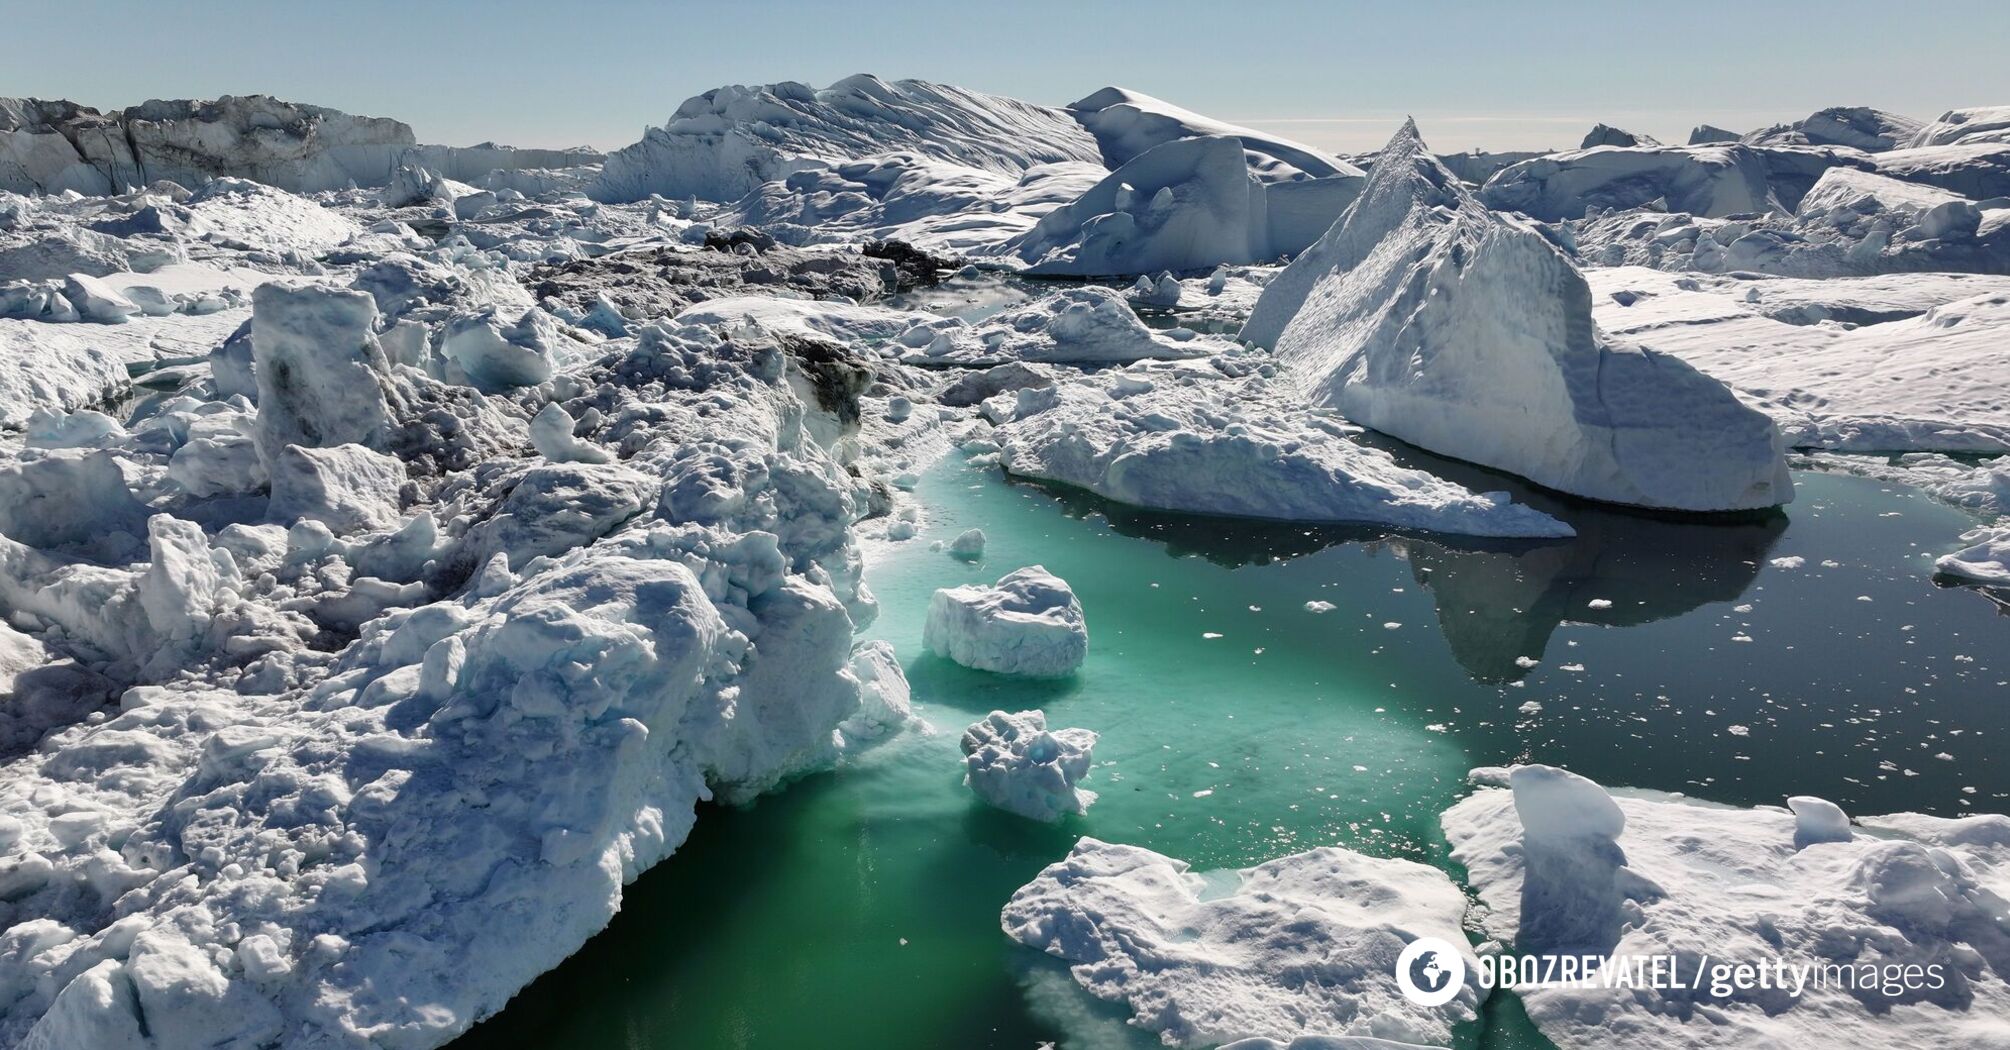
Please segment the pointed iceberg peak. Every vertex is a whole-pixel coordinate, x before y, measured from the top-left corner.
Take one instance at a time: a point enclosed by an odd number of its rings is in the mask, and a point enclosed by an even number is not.
[[[1437,163],[1435,157],[1429,150],[1413,117],[1407,117],[1378,154],[1378,165],[1381,158],[1402,158]]]
[[[1446,456],[1512,472],[1553,489],[1614,503],[1688,511],[1742,510],[1777,506],[1793,498],[1780,437],[1770,418],[1742,404],[1726,387],[1679,361],[1606,340],[1593,324],[1590,288],[1569,257],[1529,222],[1490,210],[1425,148],[1413,121],[1406,121],[1375,161],[1360,195],[1326,234],[1266,286],[1239,338],[1273,350],[1287,383],[1308,399],[1374,429]]]
[[[1385,199],[1392,193],[1414,198],[1428,205],[1458,207],[1474,200],[1472,196],[1452,173],[1432,154],[1424,141],[1413,117],[1407,117],[1377,156],[1361,196]],[[1428,184],[1429,190],[1421,192],[1413,186],[1418,183]],[[1406,188],[1392,191],[1392,184]]]

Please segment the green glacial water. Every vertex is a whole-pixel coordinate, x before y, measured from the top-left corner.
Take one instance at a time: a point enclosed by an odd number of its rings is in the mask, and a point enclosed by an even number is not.
[[[1437,814],[1461,795],[1468,767],[1529,759],[1561,764],[1606,783],[1681,791],[1728,803],[1779,803],[1787,793],[1818,793],[1857,813],[2003,811],[2007,787],[2004,622],[1980,594],[1934,587],[1927,568],[1970,522],[1910,490],[1853,478],[1800,474],[1798,501],[1781,516],[1691,523],[1628,515],[1522,492],[1581,532],[1566,544],[1472,546],[1371,532],[1172,518],[1115,508],[1086,496],[1007,482],[954,456],[922,479],[928,526],[869,569],[883,612],[867,633],[896,644],[933,735],[909,734],[746,809],[707,811],[679,854],[634,884],[614,925],[464,1040],[461,1046],[917,1050],[1154,1045],[1072,987],[1063,968],[1007,941],[996,922],[1005,898],[1083,835],[1142,845],[1208,868],[1240,866],[1327,843],[1446,865]],[[1070,581],[1087,609],[1092,651],[1079,676],[1064,682],[1019,681],[965,670],[923,654],[919,638],[930,593],[1038,562]],[[1047,828],[980,806],[960,783],[959,729],[994,708],[1030,709],[1103,734],[1089,786],[1102,793],[1089,815]],[[1488,1017],[1464,1036],[1485,1048],[1546,1046],[1499,996]],[[975,525],[990,536],[986,558],[969,566],[927,546]],[[1508,483],[1434,460],[1430,466],[1491,489]]]

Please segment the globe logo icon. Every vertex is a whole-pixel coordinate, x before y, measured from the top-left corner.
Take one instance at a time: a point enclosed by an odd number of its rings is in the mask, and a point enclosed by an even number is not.
[[[1400,989],[1406,999],[1423,1006],[1441,1006],[1455,998],[1463,986],[1466,970],[1464,956],[1451,944],[1438,938],[1422,937],[1413,941],[1399,954],[1395,968],[1395,975]]]
[[[1420,957],[1417,965],[1413,968],[1412,979],[1422,990],[1429,992],[1438,992],[1450,978],[1450,974],[1439,962],[1437,952],[1427,952]]]

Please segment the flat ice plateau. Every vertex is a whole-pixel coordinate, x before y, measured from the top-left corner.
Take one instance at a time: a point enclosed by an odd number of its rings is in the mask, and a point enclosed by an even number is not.
[[[1765,513],[1793,498],[1787,462],[1913,484],[1977,519],[1919,566],[1952,584],[2010,585],[2010,107],[1955,108],[1931,120],[1845,106],[1744,135],[1706,127],[1681,146],[1604,125],[1564,153],[1432,156],[1411,125],[1377,155],[1347,159],[1113,85],[1056,107],[941,84],[856,75],[822,88],[794,82],[715,88],[616,152],[422,144],[404,123],[249,95],[98,110],[62,101],[0,98],[0,1045],[34,1047],[440,1047],[604,929],[634,878],[679,850],[705,802],[742,803],[924,723],[903,671],[923,654],[855,640],[879,608],[862,575],[868,556],[927,527],[919,480],[944,455],[1157,513],[1358,526],[1539,544],[1572,535],[1556,516],[1435,473],[1415,449],[1631,509]],[[1851,996],[1674,1000],[1559,987],[1526,994],[1529,1017],[1560,1046],[2000,1045],[2005,1041],[2004,818],[1848,817],[1817,799],[1736,811],[1524,767],[1490,773],[1443,821],[1476,902],[1438,869],[1326,847],[1207,876],[1140,847],[1083,839],[1005,905],[1005,932],[1068,963],[1073,980],[1174,1045],[1450,1045],[1481,1006],[1476,993],[1433,1011],[1400,998],[1387,968],[1416,936],[1530,946],[1950,963],[1955,984],[1877,1012]],[[1053,679],[1089,674],[1087,614],[1066,583],[1033,565],[934,595],[924,647],[971,669]],[[964,776],[982,800],[1039,821],[1083,812],[1095,733],[1001,710],[966,731]],[[1005,545],[972,528],[937,557],[981,561]]]

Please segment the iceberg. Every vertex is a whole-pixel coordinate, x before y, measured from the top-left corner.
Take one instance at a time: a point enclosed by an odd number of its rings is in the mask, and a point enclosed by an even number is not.
[[[1013,894],[1000,918],[1008,937],[1067,962],[1076,983],[1097,999],[1127,1007],[1132,1025],[1157,1034],[1164,1045],[1195,1048],[1255,1039],[1249,1046],[1374,1047],[1452,1045],[1453,1024],[1475,1019],[1481,995],[1471,980],[1444,1006],[1419,1006],[1401,995],[1394,974],[1404,947],[1423,937],[1436,938],[1458,950],[1469,974],[1479,970],[1462,928],[1466,897],[1442,872],[1414,861],[1371,857],[1335,846],[1311,850],[1232,872],[1194,873],[1185,862],[1142,848],[1083,837],[1071,851]]]
[[[1914,143],[1925,128],[1924,123],[1916,119],[1867,107],[1832,107],[1817,112],[1802,120],[1754,131],[1742,138],[1747,143],[1757,145],[1791,145],[1842,146],[1873,153],[1902,148]]]
[[[1116,170],[1156,147],[1175,140],[1214,137],[1232,138],[1243,146],[1251,171],[1265,182],[1334,178],[1362,179],[1363,170],[1328,153],[1294,141],[1200,115],[1148,95],[1112,85],[1099,90],[1068,106],[1067,110],[1094,136],[1105,165]]]
[[[1663,209],[1710,217],[1769,212],[1774,209],[1765,158],[1757,151],[1744,145],[1714,144],[1698,146],[1606,146],[1546,155],[1507,166],[1487,179],[1480,195],[1488,207],[1551,221],[1583,217],[1588,208],[1627,209],[1665,200]]]
[[[1792,500],[1792,488],[1775,425],[1716,381],[1677,359],[1608,338],[1593,322],[1590,289],[1570,259],[1534,227],[1489,211],[1426,151],[1411,122],[1384,148],[1361,196],[1331,231],[1267,286],[1239,338],[1274,350],[1289,383],[1316,404],[1335,408],[1354,421],[1446,456],[1499,468],[1560,491],[1616,503],[1690,512],[1770,508]]]
[[[608,155],[591,195],[602,201],[635,201],[656,194],[669,198],[732,201],[811,162],[842,163],[900,150],[1014,177],[1037,165],[1069,161],[1096,163],[1101,159],[1094,140],[1063,111],[923,80],[888,81],[861,73],[819,90],[797,82],[719,88],[685,101],[665,125],[649,129],[639,142]]]
[[[860,643],[853,651],[847,668],[860,685],[860,705],[856,712],[839,725],[839,732],[847,749],[853,749],[885,736],[919,720],[912,709],[910,688],[891,643],[879,640]],[[923,723],[923,731],[932,731]]]
[[[1923,183],[1949,190],[1978,201],[2010,197],[2010,142],[1978,138],[1965,138],[1951,145],[1919,146],[1877,154],[1873,158],[1874,170],[1898,179]]]
[[[271,498],[269,516],[288,526],[304,520],[319,522],[337,534],[389,527],[398,523],[401,491],[408,480],[402,462],[352,442],[325,448],[307,448],[287,444],[270,461]]]
[[[990,586],[970,585],[936,590],[931,599],[924,628],[924,645],[934,654],[973,669],[1032,677],[1062,677],[1075,673],[1087,656],[1088,634],[1082,606],[1066,582],[1036,565],[1012,571]]]
[[[1987,960],[2002,950],[2001,884],[2010,817],[1946,819],[1910,814],[1857,819],[1867,834],[1853,834],[1842,811],[1824,800],[1796,796],[1784,807],[1735,808],[1650,792],[1609,792],[1585,778],[1545,765],[1474,771],[1485,786],[1443,814],[1446,835],[1484,905],[1485,931],[1521,952],[1582,952],[1613,961],[1669,956],[1678,960],[1682,988],[1604,987],[1594,980],[1519,989],[1528,1017],[1563,1050],[1620,1045],[1648,1048],[1859,1045],[1984,1045],[2003,1040],[2010,1011],[2010,984]],[[1826,968],[1864,983],[1838,978],[1735,985],[1707,967],[1693,990],[1685,985],[1707,963]],[[1881,967],[1938,967],[1943,979],[1888,994]]]
[[[965,784],[984,802],[999,809],[1037,821],[1055,824],[1068,814],[1084,814],[1097,797],[1094,792],[1076,786],[1091,770],[1092,751],[1099,734],[1080,728],[1048,729],[1042,710],[1014,712],[995,711],[966,728],[959,745],[965,757]]]
[[[1099,164],[1073,160],[1038,164],[1014,175],[901,150],[843,162],[815,162],[754,188],[712,221],[724,226],[757,227],[790,244],[896,239],[929,250],[971,254],[992,253],[1006,240],[1026,232],[1043,216],[1075,199],[1110,173]]]
[[[110,194],[167,180],[191,188],[221,177],[248,179],[300,194],[385,184],[407,156],[446,172],[450,178],[473,179],[494,170],[598,163],[600,155],[590,150],[518,150],[489,143],[474,147],[420,146],[408,124],[393,119],[353,115],[325,107],[286,102],[263,94],[202,99],[154,100],[106,113],[70,102],[0,97],[0,190],[22,193]]]
[[[1949,110],[1933,121],[1924,124],[1904,146],[1910,148],[1994,142],[2010,144],[2010,105]]]
[[[985,550],[987,539],[986,535],[981,529],[973,528],[960,533],[948,544],[947,549],[952,556],[960,559],[974,561],[981,558]]]
[[[1662,145],[1659,141],[1650,136],[1627,131],[1601,122],[1593,126],[1580,143],[1579,149],[1587,150],[1602,146],[1629,147]]]
[[[248,178],[299,193],[339,189],[351,184],[383,183],[395,158],[416,143],[410,127],[396,120],[355,116],[322,107],[287,103],[265,95],[224,96],[214,100],[155,100],[107,114],[71,103],[20,99],[0,100],[0,157],[11,152],[21,158],[10,164],[0,161],[0,190],[53,193],[68,189],[95,194],[115,193],[163,179],[193,187],[220,175]]]
[[[258,390],[258,436],[262,457],[270,464],[287,445],[319,447],[349,443],[367,443],[391,419],[385,386],[390,366],[375,336],[376,305],[368,293],[315,286],[293,287],[267,283],[255,292],[252,326],[253,360]]]
[[[1429,474],[1399,466],[1387,452],[1357,443],[1354,430],[1275,395],[1262,380],[1231,381],[1190,370],[1170,368],[1157,371],[1126,370],[1109,379],[1091,378],[1063,385],[1056,397],[1030,397],[998,431],[1002,465],[1009,474],[1070,485],[1125,504],[1167,511],[1306,522],[1378,524],[1412,529],[1485,536],[1555,537],[1572,535],[1569,526],[1497,493],[1480,495]]]
[[[1269,260],[1301,251],[1325,231],[1359,192],[1364,179],[1360,174],[1268,181],[1246,164],[1244,143],[1226,134],[1170,138],[1133,156],[1074,201],[1046,213],[1031,230],[1004,243],[997,251],[1017,258],[1033,275],[1110,276],[1197,270]]]
[[[1249,263],[1268,256],[1268,224],[1263,187],[1250,177],[1240,143],[1230,137],[1176,138],[1139,154],[1073,202],[1046,214],[1030,232],[1005,243],[1001,250],[1025,262],[1027,273],[1047,275],[1108,276],[1210,268],[1221,263]]]

